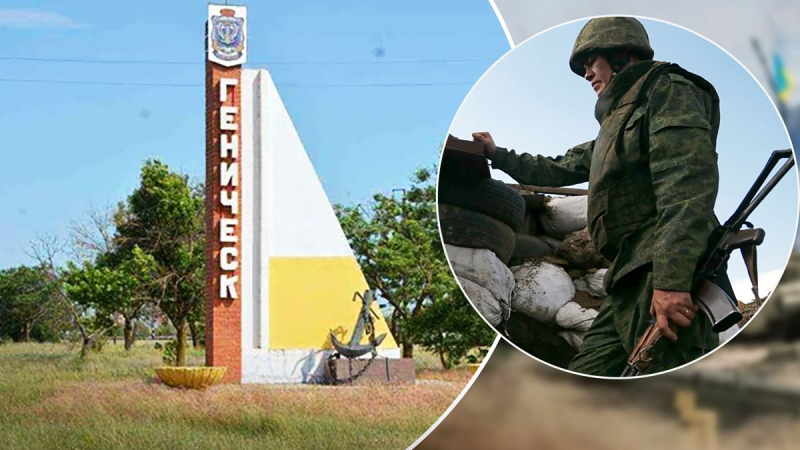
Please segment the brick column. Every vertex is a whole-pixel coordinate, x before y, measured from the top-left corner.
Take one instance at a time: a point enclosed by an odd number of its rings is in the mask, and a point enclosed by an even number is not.
[[[206,262],[207,304],[206,327],[206,366],[227,366],[227,371],[223,382],[241,383],[241,222],[242,211],[241,196],[241,66],[227,67],[208,61],[206,65]],[[222,106],[236,107],[226,115],[232,117],[236,130],[222,130]],[[220,290],[222,277],[236,277],[232,290],[226,290],[226,296],[235,298],[224,298]],[[222,186],[223,170],[221,164],[226,164],[227,176],[234,172],[230,169],[236,164],[236,170],[232,178],[228,178],[228,186]],[[236,268],[232,270],[223,270],[223,260],[220,253],[224,247],[228,253],[224,257],[230,267],[235,259]],[[235,242],[222,242],[221,232],[235,236]],[[232,233],[230,223],[222,230],[221,223],[222,219],[234,219]],[[237,83],[220,83],[220,79],[234,79]],[[221,91],[224,87],[226,100],[221,102]],[[226,199],[232,199],[235,194],[235,206],[229,201],[223,204]],[[235,258],[232,257],[231,247],[235,248]],[[222,134],[228,135],[223,142]],[[230,145],[231,141],[235,141],[235,145]],[[225,199],[222,194],[225,190]]]

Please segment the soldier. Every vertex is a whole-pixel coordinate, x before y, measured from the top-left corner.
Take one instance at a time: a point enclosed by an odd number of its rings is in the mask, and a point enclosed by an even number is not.
[[[554,158],[521,154],[495,145],[489,133],[473,133],[474,139],[485,143],[486,153],[494,168],[502,170],[521,183],[558,187],[589,181],[588,226],[595,245],[612,264],[605,277],[607,296],[576,357],[570,362],[569,370],[599,376],[620,377],[630,353],[654,316],[664,337],[657,345],[658,356],[651,366],[650,373],[677,367],[695,359],[718,344],[718,338],[704,319],[694,320],[699,312],[690,295],[693,276],[710,234],[718,223],[713,211],[718,189],[716,141],[719,124],[719,99],[712,84],[674,64],[653,61],[654,53],[643,25],[634,18],[608,17],[589,20],[577,37],[569,62],[572,72],[588,80],[598,97],[594,114],[601,127],[596,139],[570,149],[565,155]],[[726,276],[717,282],[732,296],[732,290]]]

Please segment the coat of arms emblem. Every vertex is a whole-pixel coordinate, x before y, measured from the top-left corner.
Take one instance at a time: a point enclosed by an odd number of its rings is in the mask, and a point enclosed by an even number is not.
[[[245,46],[245,36],[244,25],[245,19],[242,17],[235,17],[236,10],[226,8],[220,10],[220,15],[215,15],[211,16],[210,43],[212,55],[221,63],[225,65],[225,61],[232,65],[239,64],[244,61],[237,61],[243,57]]]

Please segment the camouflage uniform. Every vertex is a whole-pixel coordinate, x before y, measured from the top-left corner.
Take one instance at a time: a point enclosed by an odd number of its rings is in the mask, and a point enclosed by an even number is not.
[[[608,296],[570,367],[573,371],[604,376],[619,376],[632,349],[649,324],[653,289],[689,291],[696,266],[711,232],[718,223],[713,211],[718,189],[717,154],[715,148],[719,122],[719,101],[713,85],[674,64],[642,60],[627,67],[616,75],[598,98],[594,114],[602,127],[596,139],[570,149],[565,155],[554,158],[521,154],[499,147],[491,159],[493,167],[504,171],[521,183],[543,186],[563,186],[589,181],[588,211],[589,231],[596,246],[612,264],[605,279]],[[673,343],[662,339],[660,353],[650,369],[651,373],[678,366],[697,358],[705,351],[718,345],[718,339],[704,316],[699,315],[688,328],[678,328],[678,341]]]

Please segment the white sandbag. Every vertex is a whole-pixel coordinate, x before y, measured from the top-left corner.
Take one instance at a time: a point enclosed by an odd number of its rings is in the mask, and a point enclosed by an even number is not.
[[[565,330],[558,333],[558,335],[566,340],[568,344],[576,350],[579,350],[586,334],[586,331]]]
[[[511,271],[491,250],[483,249],[468,248],[445,244],[446,253],[454,271],[457,276],[471,281],[488,290],[494,298],[509,302],[511,298],[511,294],[515,284],[514,277]]]
[[[520,266],[512,267],[512,271],[516,282],[512,295],[510,305],[512,309],[532,317],[537,320],[544,323],[554,323],[556,314],[560,308],[572,299],[575,293],[575,288],[570,277],[563,268],[546,262],[527,262]]]
[[[494,298],[488,290],[467,279],[459,277],[459,281],[467,297],[481,315],[493,326],[499,326],[503,319],[507,319],[510,312],[508,308],[503,308],[500,303]],[[504,309],[506,310],[504,317]]]
[[[587,282],[582,278],[578,278],[573,280],[573,283],[577,291],[589,292],[589,288]]]
[[[516,241],[511,259],[514,260],[523,260],[541,257],[553,253],[553,251],[548,243],[538,236],[535,236],[518,233],[516,235]]]
[[[591,295],[595,297],[604,298],[607,296],[604,287],[605,276],[607,272],[607,269],[599,269],[597,272],[588,274],[581,278],[585,283],[587,288],[585,290]]]
[[[571,196],[569,197],[551,198],[544,204],[544,210],[538,217],[541,229],[546,235],[560,239],[562,239],[568,234],[582,229],[587,226],[587,196]]]
[[[736,335],[740,330],[739,324],[735,324],[727,330],[720,333],[718,337],[720,346]]]
[[[577,302],[569,301],[559,309],[555,316],[555,321],[557,326],[565,330],[571,330],[584,331],[588,330],[596,316],[598,315],[598,311],[580,306]]]

